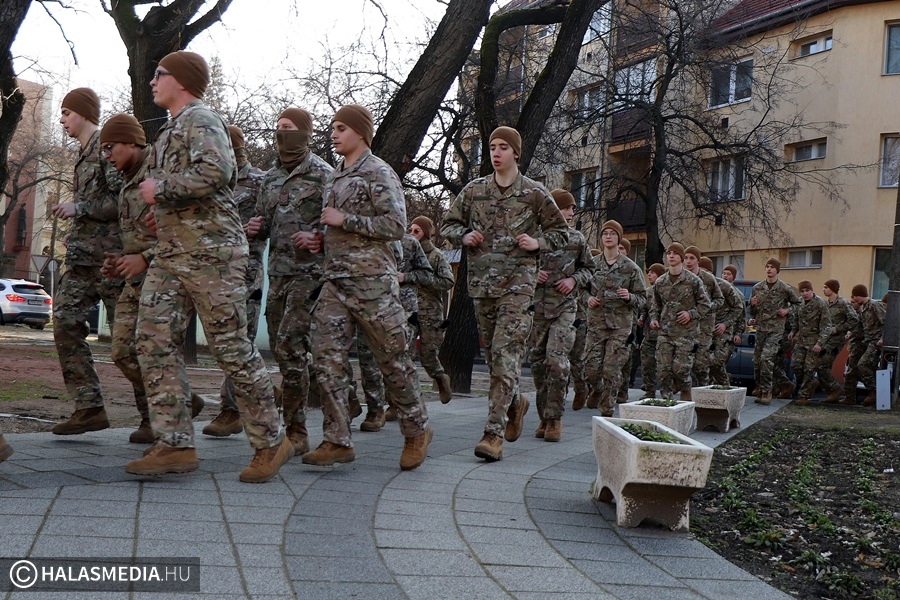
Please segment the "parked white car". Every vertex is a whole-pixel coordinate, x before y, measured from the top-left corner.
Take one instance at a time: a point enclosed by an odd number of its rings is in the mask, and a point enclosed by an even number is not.
[[[6,279],[0,279],[0,325],[18,323],[23,323],[34,329],[44,329],[45,325],[50,321],[52,312],[52,299],[41,284],[24,280]]]

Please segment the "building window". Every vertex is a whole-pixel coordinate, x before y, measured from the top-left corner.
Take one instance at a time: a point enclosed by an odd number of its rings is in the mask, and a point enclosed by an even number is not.
[[[882,145],[880,187],[896,187],[898,183],[898,176],[900,176],[900,136],[894,135],[882,137]]]
[[[875,248],[874,265],[870,297],[879,301],[888,291],[889,287],[890,263],[892,248]]]
[[[587,170],[571,172],[567,174],[568,182],[568,188],[575,198],[577,208],[584,209],[592,209],[597,208],[598,202],[596,181],[597,175],[597,168]]]
[[[724,65],[713,69],[711,73],[711,83],[709,101],[709,106],[713,107],[725,105],[751,99],[752,83],[753,59],[746,59],[730,65]]]
[[[597,111],[600,110],[603,104],[603,88],[599,86],[587,88],[575,91],[575,122],[581,122],[591,120]]]
[[[546,38],[552,36],[555,32],[556,27],[554,23],[540,28],[537,34],[537,38],[540,39]]]
[[[720,202],[744,199],[744,168],[743,159],[739,157],[730,157],[709,162],[708,170],[709,202]]]
[[[656,76],[656,59],[651,59],[619,69],[614,73],[614,95],[613,108],[617,109],[639,102],[650,103],[654,98],[653,92]]]
[[[823,158],[826,156],[827,144],[827,140],[820,140],[822,141],[804,142],[788,147],[790,151],[786,153],[790,160],[797,161],[803,161]]]
[[[18,214],[16,233],[16,247],[25,247],[27,240],[27,212],[25,206],[21,205]]]
[[[826,51],[832,49],[832,35],[830,31],[819,35],[815,38],[809,38],[796,42],[795,47],[795,56],[799,58]]]
[[[595,12],[593,16],[589,27],[583,39],[583,45],[605,36],[609,33],[610,29],[611,15],[611,3],[607,3]]]
[[[885,60],[885,66],[884,70],[885,74],[900,74],[900,24],[893,24],[887,26]]]
[[[822,248],[810,248],[806,249],[788,250],[786,268],[814,268],[821,267],[822,263]]]
[[[737,269],[737,274],[735,279],[742,279],[744,275],[744,254],[737,254],[735,255],[707,255],[713,263],[713,272],[716,276],[721,277],[724,267],[729,264],[734,265]]]

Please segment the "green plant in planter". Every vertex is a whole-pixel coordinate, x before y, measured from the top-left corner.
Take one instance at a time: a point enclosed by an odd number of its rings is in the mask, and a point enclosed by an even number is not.
[[[638,404],[643,406],[664,407],[673,407],[678,405],[679,401],[672,399],[667,399],[651,398],[639,402]]]
[[[640,425],[629,423],[619,424],[619,426],[630,434],[643,441],[647,441],[677,444],[681,444],[681,441],[668,433],[650,429]]]
[[[713,385],[708,389],[717,390],[728,390],[735,389],[735,386],[725,385]]]

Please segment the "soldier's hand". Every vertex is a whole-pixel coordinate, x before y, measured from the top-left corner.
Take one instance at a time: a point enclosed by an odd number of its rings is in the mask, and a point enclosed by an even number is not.
[[[560,280],[556,283],[554,287],[557,291],[563,294],[567,295],[573,291],[576,285],[575,279],[571,277]]]
[[[815,344],[812,349],[813,352],[817,354],[819,354],[820,353],[822,349],[820,345],[819,344]]]
[[[753,306],[757,306],[758,302],[758,297],[754,296],[750,298],[750,305]]]
[[[597,297],[593,296],[590,296],[588,300],[588,307],[593,308],[595,308],[600,305],[600,301]]]
[[[516,236],[516,241],[520,248],[529,251],[534,251],[539,249],[539,244],[538,240],[532,237],[525,233],[523,233]]]
[[[327,207],[321,212],[320,222],[323,224],[338,227],[342,227],[344,222],[344,213],[332,207]]]
[[[157,180],[153,179],[146,179],[140,183],[139,187],[141,195],[147,205],[156,205],[155,195]]]
[[[883,345],[883,339],[884,338],[880,339],[876,342],[876,346],[879,348],[881,348]]]
[[[740,345],[742,339],[740,335],[735,335],[733,339],[733,342],[735,346]]]
[[[691,320],[691,314],[687,311],[681,311],[677,313],[676,322],[681,325],[687,325]]]
[[[151,210],[145,217],[145,224],[155,235],[157,232],[157,226],[155,218],[155,212]]]
[[[718,323],[720,324],[717,324],[714,330],[714,335],[718,336],[722,335],[725,331],[727,326],[723,323]]]
[[[477,247],[484,241],[484,237],[482,233],[478,231],[471,231],[463,236],[462,241],[463,245],[471,247]]]
[[[254,216],[249,219],[247,223],[243,224],[243,229],[248,239],[254,238],[259,232],[261,228],[262,218],[261,216]]]
[[[539,270],[537,280],[538,283],[541,284],[545,283],[548,280],[549,276],[549,272],[544,270]]]
[[[787,310],[789,309],[781,308],[776,313],[779,317],[783,317],[787,315],[789,311]]]
[[[108,279],[114,279],[117,275],[116,262],[120,256],[117,254],[108,252],[104,252],[105,259],[101,268],[101,275]]]
[[[617,290],[616,288],[616,293],[619,298],[625,301],[626,301],[630,300],[630,292],[625,288],[618,288]]]
[[[300,231],[291,235],[291,239],[297,249],[309,249],[309,243],[313,237],[315,232],[310,232]]]
[[[398,272],[398,282],[402,284],[405,280],[405,276],[406,274],[402,272]]]
[[[643,327],[644,321],[643,317],[639,317],[637,320],[637,323],[638,327]]]
[[[129,254],[119,258],[116,263],[117,273],[128,279],[129,279],[144,272],[148,266],[146,261],[141,254]]]
[[[55,217],[66,219],[72,219],[75,215],[75,202],[65,202],[59,204],[53,208],[52,212]]]
[[[649,325],[652,330],[659,330],[660,326],[658,320],[652,320]]]
[[[322,234],[318,231],[314,231],[307,239],[305,245],[306,249],[310,252],[314,254],[319,253],[322,249]]]

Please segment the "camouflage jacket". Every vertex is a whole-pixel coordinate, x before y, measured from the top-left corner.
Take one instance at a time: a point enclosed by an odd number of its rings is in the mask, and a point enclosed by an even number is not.
[[[401,302],[408,315],[418,311],[417,290],[419,286],[430,284],[434,277],[434,273],[426,255],[418,240],[407,232],[401,240],[403,254],[397,269],[404,274],[404,281],[400,285],[400,292]]]
[[[795,289],[780,279],[770,286],[764,279],[753,286],[751,294],[750,314],[753,319],[756,330],[761,332],[778,333],[784,331],[786,316],[777,316],[777,310],[786,309],[790,310],[792,305],[799,306],[802,300]],[[757,298],[757,305],[753,305],[753,298]]]
[[[533,296],[536,285],[539,253],[563,248],[566,244],[568,225],[545,187],[520,173],[513,184],[503,193],[497,186],[493,175],[476,179],[466,185],[451,206],[441,225],[441,234],[456,246],[462,246],[463,235],[471,231],[478,231],[484,235],[484,241],[477,247],[464,246],[468,262],[468,291],[472,298],[497,298],[512,292]],[[538,251],[528,251],[519,247],[515,238],[523,232],[539,241]]]
[[[432,270],[433,276],[429,282],[417,286],[417,302],[420,315],[426,314],[434,320],[444,320],[445,295],[454,286],[454,275],[449,263],[441,250],[435,247],[432,241],[424,238],[420,244],[428,260]]]
[[[744,332],[746,324],[745,315],[745,300],[743,294],[731,284],[723,279],[716,277],[715,279],[722,294],[723,298],[723,302],[720,308],[716,312],[715,324],[724,323],[726,326],[726,331],[722,335],[732,337],[735,335],[739,335]]]
[[[577,229],[568,228],[568,244],[562,249],[540,253],[540,269],[549,273],[548,279],[542,284],[537,284],[534,297],[535,317],[550,319],[555,318],[566,312],[576,312],[579,290],[589,287],[595,268],[594,261],[584,237]],[[554,288],[556,282],[570,277],[574,278],[576,286],[569,294],[563,295]]]
[[[829,349],[837,350],[844,346],[847,332],[853,330],[859,319],[857,312],[845,298],[836,295],[834,301],[828,301],[828,306],[832,327],[832,332],[827,343]]]
[[[600,305],[588,309],[589,328],[620,329],[631,329],[635,319],[636,312],[646,300],[646,288],[642,270],[626,256],[619,254],[610,266],[602,253],[594,257],[595,269],[589,286],[591,296],[599,300]],[[615,291],[620,288],[629,290],[629,300],[622,300]]]
[[[240,219],[242,224],[248,223],[249,219],[257,215],[256,207],[261,183],[265,176],[265,172],[254,167],[248,162],[238,168],[237,183],[234,189],[234,199],[238,209]],[[262,289],[262,261],[266,244],[265,240],[258,237],[248,241],[250,251],[248,269],[248,282],[251,278],[255,282],[250,288],[249,292]]]
[[[793,341],[804,347],[811,347],[817,345],[824,347],[832,332],[832,326],[827,302],[815,294],[810,301],[804,301],[798,311],[797,316],[792,325]]]
[[[120,235],[118,197],[122,181],[117,171],[104,159],[100,158],[99,130],[93,134],[80,154],[74,170],[74,195],[75,213],[67,243],[66,256],[66,264],[70,266],[78,265],[101,266],[104,260],[104,252],[120,253],[122,249]]]
[[[863,329],[863,335],[862,344],[866,346],[873,344],[880,340],[882,336],[886,311],[882,304],[878,301],[870,299],[865,303],[861,305],[859,309],[859,321]]]
[[[132,173],[127,174],[119,196],[119,219],[121,230],[122,250],[124,254],[141,254],[149,265],[154,255],[157,241],[156,234],[146,226],[145,218],[151,209],[151,205],[146,204],[141,194],[139,186],[146,177],[148,172],[151,150],[148,145],[142,152],[138,163]]]
[[[322,202],[325,183],[333,171],[332,167],[316,155],[311,153],[294,169],[290,172],[279,163],[267,172],[261,184],[255,213],[262,217],[261,228],[255,237],[259,240],[270,240],[268,260],[268,277],[304,275],[318,279],[322,273],[323,255],[296,248],[291,236],[299,231],[312,232],[317,230],[323,206]]]
[[[650,319],[659,323],[659,333],[668,337],[691,336],[697,337],[701,321],[711,308],[711,302],[701,279],[685,268],[679,276],[674,277],[668,271],[658,278],[654,286],[651,300]],[[687,311],[692,318],[685,326],[676,322],[677,314],[682,311]]]
[[[647,300],[641,307],[638,313],[638,320],[642,320],[642,327],[644,334],[644,339],[655,343],[658,336],[658,330],[650,329],[650,310],[652,306],[652,301],[654,290],[654,284],[647,284]]]
[[[695,275],[701,279],[711,303],[711,308],[701,320],[701,324],[700,335],[712,336],[714,327],[717,322],[723,322],[718,317],[717,313],[721,308],[724,302],[724,296],[718,284],[716,276],[700,268]]]
[[[168,256],[220,247],[243,246],[247,243],[233,195],[237,171],[227,126],[222,118],[198,99],[188,103],[161,128],[155,143],[150,165],[150,178],[157,180],[154,196],[156,201],[155,212],[158,239],[157,256]]]
[[[329,226],[325,228],[324,240],[325,246],[324,277],[329,280],[348,278],[382,278],[397,281],[397,262],[388,242],[401,240],[406,230],[406,205],[399,178],[390,166],[367,149],[354,164],[347,166],[342,161],[329,177],[323,193],[323,206],[335,208],[345,214],[342,227]],[[383,295],[381,286],[372,286],[374,298]]]

